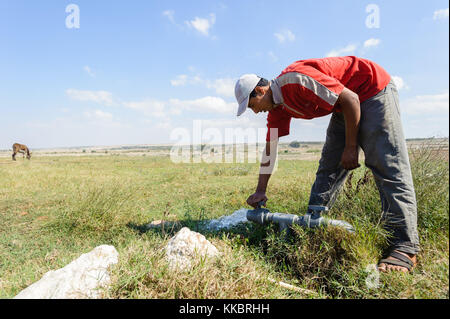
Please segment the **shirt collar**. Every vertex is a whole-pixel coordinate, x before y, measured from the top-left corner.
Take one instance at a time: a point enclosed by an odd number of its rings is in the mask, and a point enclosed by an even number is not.
[[[277,81],[277,79],[271,80],[270,87],[272,91],[273,100],[275,105],[283,104],[283,97],[281,91],[281,89]]]

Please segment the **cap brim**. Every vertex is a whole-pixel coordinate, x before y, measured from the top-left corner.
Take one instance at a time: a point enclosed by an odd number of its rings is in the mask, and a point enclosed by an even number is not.
[[[239,116],[245,112],[248,106],[249,98],[249,96],[247,96],[239,105],[238,109],[237,116]]]

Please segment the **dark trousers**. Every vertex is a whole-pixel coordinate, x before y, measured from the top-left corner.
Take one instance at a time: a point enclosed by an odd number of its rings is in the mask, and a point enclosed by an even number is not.
[[[379,191],[386,229],[392,233],[393,248],[406,253],[416,254],[419,250],[419,241],[417,229],[417,206],[407,148],[400,117],[398,93],[392,79],[388,86],[373,97],[361,103],[361,117],[358,138],[358,142],[365,155],[365,165],[371,169]],[[326,140],[322,153],[315,181],[312,187],[309,205],[319,205],[331,208],[349,172],[340,166],[340,161],[345,145],[345,122],[343,114],[335,112],[332,116],[328,127]]]

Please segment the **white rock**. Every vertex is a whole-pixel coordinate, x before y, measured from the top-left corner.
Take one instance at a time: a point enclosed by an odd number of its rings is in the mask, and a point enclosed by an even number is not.
[[[110,277],[108,271],[109,266],[118,262],[118,252],[113,246],[107,245],[102,245],[95,248],[88,253],[82,255],[63,268],[45,273],[41,279],[20,292],[14,299],[73,299],[100,298],[100,293],[99,288],[106,288],[110,281]]]
[[[166,257],[169,263],[169,267],[173,270],[177,269],[180,270],[187,270],[192,267],[193,261],[197,258],[208,258],[217,256],[220,254],[216,247],[209,242],[204,236],[196,232],[191,231],[188,227],[183,227],[174,237],[170,239],[165,249],[166,251]]]

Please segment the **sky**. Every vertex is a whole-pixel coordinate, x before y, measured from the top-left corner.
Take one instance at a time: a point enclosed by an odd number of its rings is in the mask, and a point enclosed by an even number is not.
[[[406,138],[449,137],[449,1],[363,1],[359,0],[233,1],[108,1],[96,0],[48,1],[0,0],[0,149],[9,149],[14,142],[26,143],[30,148],[176,143],[231,143],[242,133],[250,140],[265,137],[266,114],[245,113],[236,118],[237,104],[234,97],[234,84],[242,74],[251,73],[270,79],[277,77],[285,67],[297,60],[333,56],[355,55],[372,60],[385,68],[395,81],[399,90],[402,123]],[[324,141],[329,120],[327,116],[312,120],[294,119],[291,124],[291,135],[281,138],[282,142],[297,141]]]

